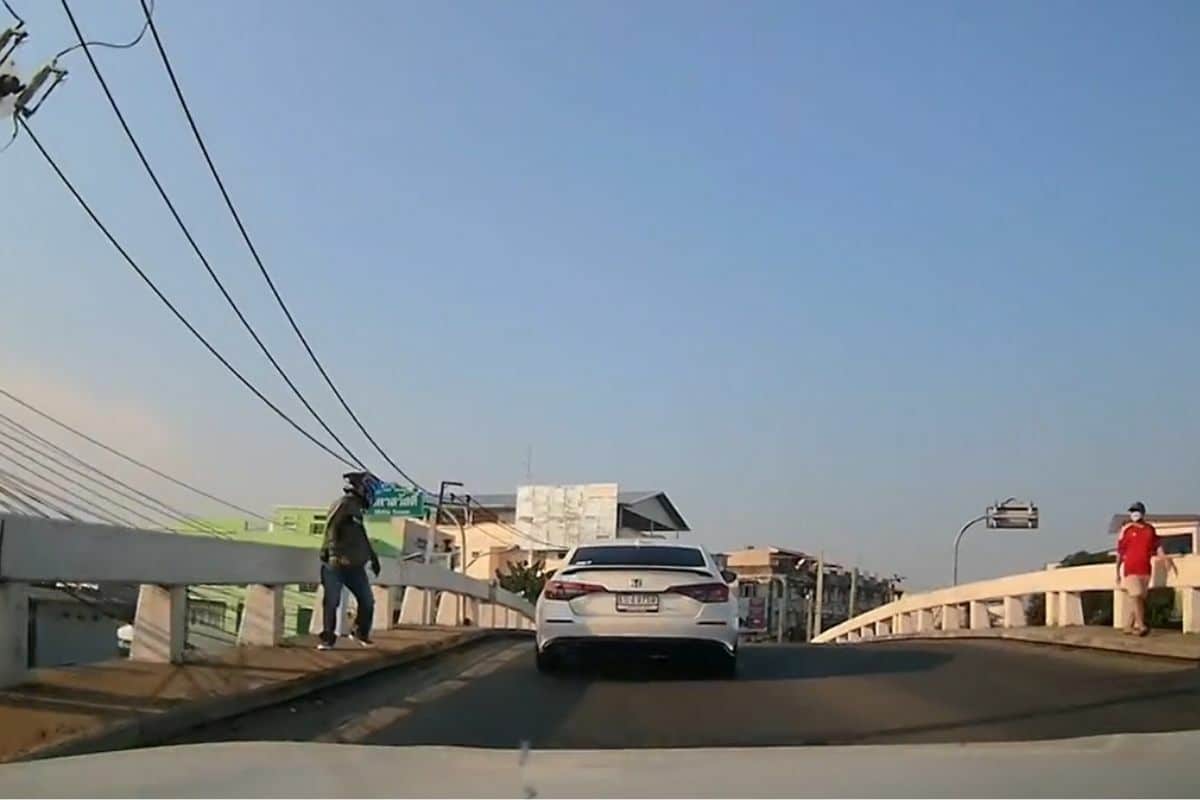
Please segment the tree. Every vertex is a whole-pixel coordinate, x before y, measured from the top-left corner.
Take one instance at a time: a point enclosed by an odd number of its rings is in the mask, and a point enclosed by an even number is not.
[[[510,563],[507,568],[507,574],[496,569],[496,578],[501,588],[521,595],[531,603],[536,602],[541,593],[547,578],[543,561],[539,559],[530,564],[524,560]]]

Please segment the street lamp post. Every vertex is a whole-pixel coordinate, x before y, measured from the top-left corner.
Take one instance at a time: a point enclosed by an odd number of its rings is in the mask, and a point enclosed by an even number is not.
[[[1032,502],[1017,503],[1015,497],[1009,497],[1003,501],[987,508],[983,514],[970,520],[959,530],[954,543],[953,578],[952,585],[958,585],[958,569],[960,544],[967,530],[983,520],[989,529],[1019,529],[1028,530],[1037,529],[1039,525],[1039,510]]]
[[[959,548],[962,539],[969,528],[987,518],[986,513],[972,519],[962,526],[955,539],[954,546],[953,576],[952,585],[958,585],[958,579]]]

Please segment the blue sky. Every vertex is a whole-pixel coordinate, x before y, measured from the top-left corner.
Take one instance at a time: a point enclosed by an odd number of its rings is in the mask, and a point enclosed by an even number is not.
[[[461,479],[480,491],[510,489],[523,479],[526,445],[533,445],[536,480],[666,488],[707,545],[777,542],[910,577],[915,586],[945,582],[954,530],[997,496],[1031,496],[1044,508],[1041,533],[978,536],[963,549],[966,578],[1023,570],[1081,547],[1103,545],[1107,516],[1139,497],[1157,511],[1199,511],[1198,257],[1200,10],[1192,3],[429,3],[159,2],[158,23],[203,131],[284,294],[339,382],[394,456],[422,480]],[[338,465],[296,437],[221,371],[152,298],[76,209],[27,141],[0,155],[0,361],[7,385],[156,461],[249,503],[324,502],[338,487]],[[287,408],[302,414],[223,305],[141,173],[81,54],[66,57],[72,75],[32,124],[104,218],[212,339]],[[288,332],[221,207],[151,46],[97,54],[121,104],[214,263],[274,349],[340,431],[353,432]],[[58,3],[22,3],[33,36],[20,57],[29,66],[72,41]],[[89,36],[121,39],[137,28],[138,3],[74,3]]]

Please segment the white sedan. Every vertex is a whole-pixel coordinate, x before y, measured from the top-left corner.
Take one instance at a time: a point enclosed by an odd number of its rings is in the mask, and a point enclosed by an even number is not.
[[[708,551],[695,545],[660,541],[626,540],[578,545],[568,553],[563,566],[546,584],[536,606],[537,667],[542,673],[558,670],[570,657],[581,658],[601,650],[626,649],[655,656],[681,655],[695,659],[731,678],[736,672],[738,632],[738,603],[729,585],[737,579],[732,572],[722,572]]]

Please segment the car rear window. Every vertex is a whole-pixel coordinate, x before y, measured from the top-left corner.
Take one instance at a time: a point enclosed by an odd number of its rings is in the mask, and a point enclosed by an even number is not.
[[[580,547],[574,554],[570,562],[572,566],[653,566],[693,568],[706,566],[703,554],[699,549],[680,547],[650,546],[626,546]]]

